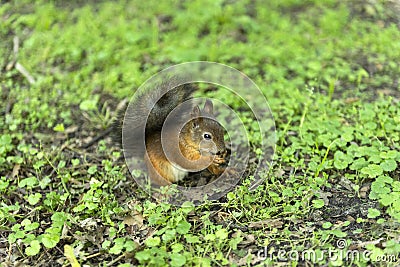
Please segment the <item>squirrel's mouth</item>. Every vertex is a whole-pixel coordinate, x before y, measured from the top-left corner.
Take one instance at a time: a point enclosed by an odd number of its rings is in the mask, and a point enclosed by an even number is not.
[[[200,148],[200,154],[203,156],[220,156],[224,155],[225,151],[218,151],[212,150],[205,148]]]
[[[200,148],[200,154],[203,156],[216,156],[218,152],[214,151],[210,151],[209,149],[204,148]]]

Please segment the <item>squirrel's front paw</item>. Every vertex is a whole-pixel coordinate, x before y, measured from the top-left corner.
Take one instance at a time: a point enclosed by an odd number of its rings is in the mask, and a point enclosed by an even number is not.
[[[230,176],[235,175],[236,175],[239,173],[238,170],[233,167],[222,167],[216,164],[211,164],[208,168],[208,169],[212,174],[220,176],[221,174],[225,173]]]
[[[213,162],[208,168],[208,169],[212,174],[217,175],[221,175],[224,171],[226,169]]]
[[[226,162],[225,158],[221,157],[215,157],[213,161],[213,164],[220,165],[220,164],[224,164]]]

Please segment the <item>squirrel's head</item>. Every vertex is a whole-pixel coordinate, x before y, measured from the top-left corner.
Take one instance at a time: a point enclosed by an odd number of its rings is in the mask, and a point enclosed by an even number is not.
[[[187,123],[182,131],[183,135],[189,135],[189,138],[184,141],[189,142],[193,145],[198,148],[198,152],[202,155],[209,156],[221,155],[225,152],[224,129],[216,120],[213,114],[213,105],[210,100],[206,100],[204,107],[202,110],[197,106],[194,107],[191,113],[191,120]]]

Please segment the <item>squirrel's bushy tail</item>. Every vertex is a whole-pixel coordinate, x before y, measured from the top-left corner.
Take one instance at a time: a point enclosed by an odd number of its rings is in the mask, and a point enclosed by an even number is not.
[[[180,84],[178,79],[169,79],[167,80],[152,86],[147,86],[135,94],[127,108],[123,120],[119,126],[122,131],[121,139],[125,152],[129,151],[128,156],[140,157],[144,155],[145,149],[145,141],[146,133],[154,133],[161,132],[164,122],[172,110],[182,103],[191,98],[192,94],[195,90],[195,87],[191,84]]]

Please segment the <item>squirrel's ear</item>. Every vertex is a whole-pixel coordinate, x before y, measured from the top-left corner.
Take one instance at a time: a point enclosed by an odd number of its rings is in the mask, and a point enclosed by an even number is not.
[[[201,112],[199,106],[196,105],[193,109],[191,115],[192,119],[191,123],[192,123],[193,128],[195,128],[199,127],[199,122],[201,119]]]
[[[193,119],[199,118],[201,114],[201,112],[199,106],[196,105],[193,109],[191,115]]]
[[[213,103],[208,99],[207,99],[204,106],[204,112],[209,114],[212,115],[213,113]]]

